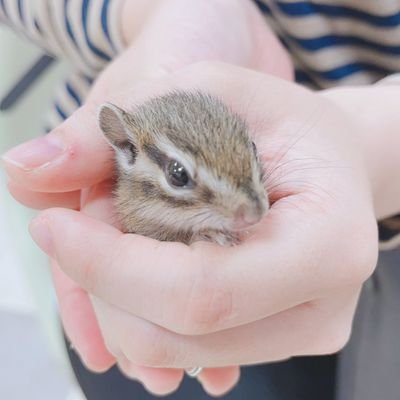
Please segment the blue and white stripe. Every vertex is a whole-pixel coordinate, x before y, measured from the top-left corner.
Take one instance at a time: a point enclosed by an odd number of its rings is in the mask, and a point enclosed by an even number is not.
[[[318,0],[308,1],[286,0],[254,0],[264,14],[268,23],[286,45],[295,63],[297,80],[318,88],[323,88],[340,85],[355,85],[372,83],[388,75],[400,71],[400,2],[392,0],[369,1],[365,0]],[[119,23],[121,0],[0,0],[0,19],[42,46],[50,54],[65,58],[70,61],[75,74],[93,80],[109,61],[122,51],[124,46]],[[71,104],[80,104],[84,99],[76,94],[84,91],[76,89],[72,83],[64,86],[63,91],[74,100]],[[72,111],[69,105],[63,104],[64,113],[59,112],[60,115],[70,115]],[[86,90],[87,85],[80,83]]]
[[[49,54],[65,58],[71,61],[73,65],[83,72],[90,76],[95,77],[113,57],[117,55],[124,47],[120,30],[119,13],[122,2],[118,0],[61,0],[57,1],[5,0],[0,0],[0,20],[6,23],[42,46]]]
[[[58,125],[76,109],[82,104],[90,88],[91,83],[106,65],[123,50],[124,46],[120,29],[120,14],[121,0],[19,0],[0,0],[0,21],[5,23],[43,48],[47,54],[64,59],[71,65],[71,74],[67,81],[63,83],[57,92],[55,102],[46,125],[50,129]]]
[[[370,84],[388,75],[400,71],[400,2],[391,0],[368,1],[364,0],[335,0],[303,1],[287,0],[283,1],[273,0],[260,0],[256,1],[268,22],[285,43],[294,60],[296,66],[298,79],[319,88],[344,85]]]

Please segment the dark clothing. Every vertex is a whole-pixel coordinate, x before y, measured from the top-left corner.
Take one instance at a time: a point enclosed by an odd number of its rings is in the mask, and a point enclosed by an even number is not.
[[[226,400],[334,400],[336,367],[337,361],[337,356],[325,356],[323,357],[308,357],[294,358],[288,361],[251,367],[243,368],[241,379],[237,387],[227,395],[220,398]],[[104,374],[94,374],[85,369],[75,352],[69,350],[69,354],[74,371],[81,387],[88,400],[153,400],[158,398],[148,393],[139,383],[129,380],[122,375],[116,367]],[[214,399],[206,394],[197,380],[185,377],[184,382],[177,392],[164,398],[168,400],[209,400]]]
[[[395,345],[399,342],[400,322],[400,297],[398,291],[400,284],[400,249],[388,252],[381,252],[377,269],[372,278],[365,284],[355,318],[353,332],[350,342],[338,356],[300,357],[283,362],[243,368],[240,383],[236,388],[221,399],[228,400],[383,400],[400,400],[400,346]],[[146,400],[157,399],[145,391],[140,384],[127,379],[115,368],[104,374],[92,374],[85,369],[74,352],[68,351],[77,378],[88,400]],[[195,379],[186,378],[178,392],[164,398],[171,400],[207,400],[212,398],[206,394]]]

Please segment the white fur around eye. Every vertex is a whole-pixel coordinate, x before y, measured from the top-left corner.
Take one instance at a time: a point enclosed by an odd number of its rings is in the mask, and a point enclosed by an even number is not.
[[[161,181],[164,175],[164,174],[156,164],[145,156],[141,154],[138,154],[137,158],[130,172],[137,177],[149,178],[153,181],[154,180]]]
[[[225,197],[233,196],[238,192],[232,188],[232,187],[229,183],[222,179],[218,179],[215,175],[205,168],[200,165],[197,170],[198,178],[199,181],[204,183],[213,193],[219,193]]]
[[[168,195],[174,197],[178,199],[182,199],[189,200],[193,198],[193,194],[191,188],[173,188],[168,182],[165,175],[165,172],[157,165],[147,157],[143,155],[139,154],[134,165],[127,168],[126,172],[133,174],[137,177],[142,177],[149,180],[158,182],[161,189]]]
[[[157,147],[171,159],[173,159],[177,161],[184,166],[184,167],[191,178],[195,175],[196,165],[194,158],[190,156],[190,154],[185,153],[176,148],[177,147],[165,137],[159,136],[157,138]]]

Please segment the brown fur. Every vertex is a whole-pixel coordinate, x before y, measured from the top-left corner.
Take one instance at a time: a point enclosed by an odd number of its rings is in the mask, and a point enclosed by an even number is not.
[[[245,122],[214,97],[200,93],[175,92],[151,100],[129,112],[112,105],[103,106],[99,115],[100,127],[116,151],[118,173],[116,189],[116,205],[124,230],[167,241],[178,241],[189,244],[195,240],[209,240],[224,244],[237,241],[237,235],[232,229],[232,220],[235,210],[243,204],[260,218],[264,215],[268,205],[265,190],[262,184],[262,173]],[[165,187],[163,168],[171,157],[167,154],[171,148],[187,156],[194,165],[193,186],[189,189],[171,189]],[[200,169],[205,170],[215,185],[202,179]]]

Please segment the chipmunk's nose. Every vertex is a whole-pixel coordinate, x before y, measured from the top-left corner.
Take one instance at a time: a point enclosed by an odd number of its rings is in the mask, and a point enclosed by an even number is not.
[[[234,214],[234,228],[239,230],[244,229],[259,222],[263,215],[264,215],[265,209],[262,205],[258,204],[241,204],[236,210]]]

